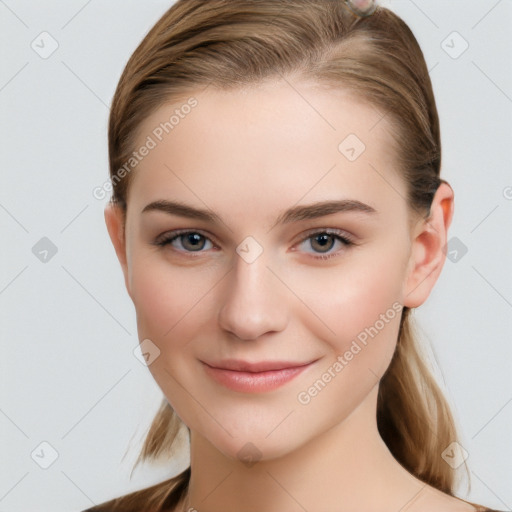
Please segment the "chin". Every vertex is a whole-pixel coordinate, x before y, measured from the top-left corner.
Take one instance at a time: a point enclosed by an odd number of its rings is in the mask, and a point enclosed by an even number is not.
[[[293,451],[298,447],[289,439],[285,440],[282,436],[277,436],[273,439],[265,438],[267,434],[257,437],[252,435],[249,429],[248,434],[239,436],[232,438],[228,436],[222,439],[214,439],[210,440],[213,446],[227,457],[239,461],[248,467],[250,467],[258,462],[268,461],[282,457]]]

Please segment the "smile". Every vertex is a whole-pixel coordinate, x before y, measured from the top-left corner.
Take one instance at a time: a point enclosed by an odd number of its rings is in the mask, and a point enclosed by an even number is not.
[[[315,361],[295,366],[271,370],[259,371],[245,371],[214,367],[202,362],[204,368],[207,375],[220,384],[234,391],[249,393],[258,393],[271,391],[282,386],[300,374],[312,365]]]

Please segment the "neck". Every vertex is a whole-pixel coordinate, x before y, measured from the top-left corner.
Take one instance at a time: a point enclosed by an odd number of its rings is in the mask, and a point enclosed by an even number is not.
[[[255,462],[249,463],[227,457],[213,446],[207,439],[195,431],[191,431],[191,475],[185,511],[210,512],[224,512],[228,510],[241,510],[245,512],[328,511],[346,512],[356,510],[375,512],[386,510],[402,510],[426,486],[403,468],[394,458],[378,433],[376,421],[376,405],[378,389],[377,384],[355,411],[341,423],[310,440],[293,451],[278,458],[267,460],[263,457]]]

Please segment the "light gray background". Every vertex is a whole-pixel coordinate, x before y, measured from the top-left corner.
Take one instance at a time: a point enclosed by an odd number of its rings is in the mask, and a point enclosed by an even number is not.
[[[91,190],[108,179],[106,127],[112,95],[126,61],[144,35],[173,2],[160,0],[144,1],[55,0],[47,2],[0,0],[0,116],[1,166],[0,211],[1,233],[0,316],[2,351],[1,364],[0,429],[1,439],[0,512],[36,511],[73,512],[172,476],[188,462],[186,452],[177,464],[138,470],[130,481],[128,477],[145,432],[162,396],[148,371],[131,353],[138,343],[134,309],[125,290],[121,271],[104,227],[103,210],[106,201],[95,200]],[[510,1],[389,0],[381,4],[392,8],[408,22],[423,48],[434,85],[441,121],[443,145],[443,176],[455,189],[456,211],[449,236],[458,238],[457,259],[447,260],[439,282],[426,304],[416,311],[426,341],[432,344],[461,432],[472,474],[472,489],[461,488],[459,496],[504,510],[512,508],[512,380],[510,376],[512,316],[512,202],[511,143],[512,95],[511,48],[512,6]],[[58,251],[44,263],[31,250],[42,237],[50,238]],[[42,52],[51,49],[49,36],[39,36],[46,30],[59,45],[53,54],[43,59],[30,45]],[[39,466],[51,463],[54,449],[58,457],[46,470]],[[464,53],[454,58],[465,47],[461,36],[470,46]]]

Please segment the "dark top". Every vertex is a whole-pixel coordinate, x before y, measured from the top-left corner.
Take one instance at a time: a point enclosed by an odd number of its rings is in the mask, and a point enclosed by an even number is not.
[[[144,489],[130,493],[84,510],[81,512],[153,512],[157,511],[164,512],[173,510],[184,494],[187,490],[190,476],[190,466],[178,475],[169,479]],[[475,512],[506,512],[487,508],[483,506],[469,502],[476,507]],[[146,504],[145,509],[136,508],[132,500],[136,495],[138,503],[142,502]],[[155,507],[154,502],[151,498],[155,493],[155,491],[159,491],[157,500],[160,505]],[[153,504],[149,502],[153,501]]]
[[[128,505],[125,508],[121,505],[115,506],[111,505],[113,500],[100,504],[82,511],[80,512],[154,512],[149,510],[138,510],[136,511]],[[483,507],[474,512],[506,512],[493,509]]]
[[[108,502],[106,502],[106,503],[95,506],[82,511],[83,512],[116,512],[118,511],[108,507]],[[504,511],[499,511],[494,509],[482,508],[479,512],[506,512]],[[120,508],[119,511],[121,510]],[[144,511],[139,511],[142,512]]]
[[[121,511],[121,509],[115,509],[109,508],[108,502],[105,503],[101,504],[100,504],[82,511],[80,512],[117,512],[117,510]],[[504,511],[499,511],[494,509],[483,508],[477,512],[506,512]],[[129,512],[133,512],[129,509],[125,509],[131,511]],[[143,512],[145,511],[141,511],[139,512]]]

